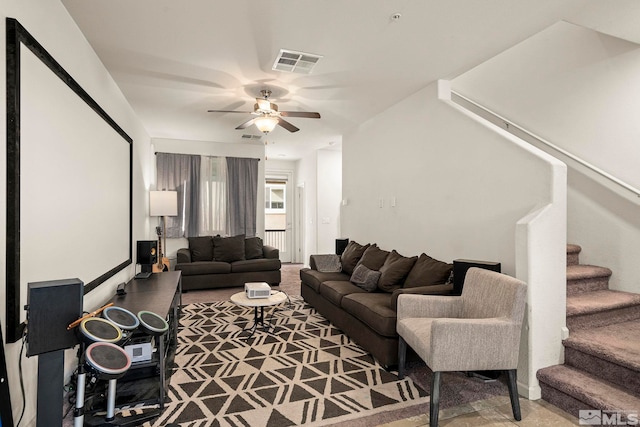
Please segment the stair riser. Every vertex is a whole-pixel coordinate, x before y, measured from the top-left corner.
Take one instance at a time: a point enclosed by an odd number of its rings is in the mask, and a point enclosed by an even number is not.
[[[619,323],[640,319],[640,307],[636,306],[632,306],[613,310],[576,316],[571,316],[567,317],[567,326],[571,331],[575,331],[583,329],[600,327],[609,325]]]
[[[541,381],[540,383],[541,389],[541,395],[542,399],[561,409],[574,417],[579,418],[579,410],[594,410],[599,409],[606,410],[608,409],[594,408],[578,399],[559,390]],[[636,419],[638,411],[636,410],[630,410],[629,412],[634,414],[634,418],[628,425],[637,425]],[[626,416],[622,413],[622,423],[626,422]],[[607,410],[618,412],[618,409],[609,409]],[[612,425],[608,421],[605,425]],[[576,424],[580,423],[576,420]],[[597,424],[601,426],[603,424]]]
[[[565,351],[565,365],[571,366],[591,374],[597,377],[615,384],[626,390],[628,392],[640,397],[640,372],[619,365],[600,358],[566,346]]]
[[[574,265],[578,265],[579,263],[579,254],[577,253],[567,253],[567,266]]]
[[[593,278],[587,279],[567,280],[567,296],[574,295],[581,293],[600,290],[604,290],[608,289],[608,277],[603,278]]]
[[[540,380],[541,394],[542,399],[550,403],[575,417],[579,417],[579,410],[591,410],[595,409],[575,398],[541,381]]]

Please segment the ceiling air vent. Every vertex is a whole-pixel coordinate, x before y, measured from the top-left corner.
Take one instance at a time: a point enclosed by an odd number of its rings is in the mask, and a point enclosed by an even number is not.
[[[288,50],[281,49],[276,59],[272,68],[274,70],[299,73],[304,74],[310,74],[317,63],[322,56],[313,54]]]

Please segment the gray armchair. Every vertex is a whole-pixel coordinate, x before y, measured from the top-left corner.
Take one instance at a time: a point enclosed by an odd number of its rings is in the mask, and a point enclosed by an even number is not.
[[[438,421],[439,391],[441,372],[454,371],[503,370],[507,372],[510,397],[514,418],[519,421],[521,417],[516,383],[516,379],[521,331],[526,299],[526,283],[509,276],[478,268],[470,268],[466,274],[462,296],[399,295],[397,305],[397,331],[399,335],[399,356],[398,377],[404,378],[407,343],[433,372],[430,406],[430,427],[437,427]]]

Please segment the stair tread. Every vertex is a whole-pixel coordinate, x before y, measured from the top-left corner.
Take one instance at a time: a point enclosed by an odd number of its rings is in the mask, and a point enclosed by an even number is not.
[[[582,248],[578,245],[574,244],[567,244],[567,253],[580,253]]]
[[[596,290],[567,296],[566,311],[568,317],[580,315],[596,313],[620,308],[629,307],[636,305],[640,305],[640,294],[631,293],[622,291],[608,290]]]
[[[588,373],[572,367],[564,365],[556,365],[539,370],[537,376],[540,381],[549,385],[581,401],[594,408],[606,410],[621,410],[640,407],[640,398],[623,390],[611,383]]]
[[[640,320],[635,320],[626,322],[618,323],[591,329],[587,329],[571,332],[569,337],[563,341],[563,345],[617,364],[639,372],[640,374]]]
[[[566,272],[567,280],[575,280],[591,278],[602,277],[609,277],[612,275],[612,271],[609,268],[584,264],[577,264],[575,265],[570,265],[566,267]]]

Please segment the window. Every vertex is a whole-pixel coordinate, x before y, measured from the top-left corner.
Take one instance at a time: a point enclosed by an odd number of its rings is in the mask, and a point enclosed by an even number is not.
[[[265,192],[266,208],[265,213],[286,213],[286,208],[285,183],[267,183]]]

